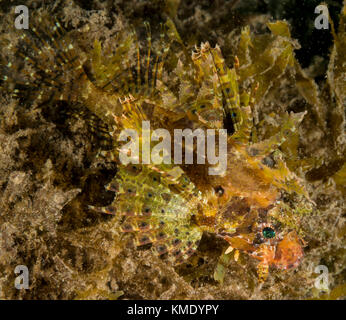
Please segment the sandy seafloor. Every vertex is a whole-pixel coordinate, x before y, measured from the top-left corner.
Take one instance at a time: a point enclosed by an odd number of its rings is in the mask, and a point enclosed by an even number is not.
[[[323,100],[324,117],[327,124],[327,133],[323,132],[316,121],[316,110],[300,95],[288,71],[277,86],[271,89],[261,107],[261,115],[268,114],[278,108],[282,111],[308,112],[299,128],[299,157],[324,159],[306,171],[298,170],[297,174],[303,179],[312,200],[316,203],[317,209],[303,219],[306,235],[305,257],[299,268],[285,272],[273,270],[265,283],[260,285],[256,278],[255,263],[245,255],[240,262],[231,261],[221,285],[213,279],[213,272],[225,243],[211,234],[205,234],[195,256],[187,263],[175,268],[167,264],[147,250],[138,250],[131,245],[130,236],[121,237],[114,229],[112,217],[102,215],[86,209],[86,204],[98,204],[109,203],[114,195],[105,191],[103,186],[116,171],[114,165],[102,163],[95,166],[94,156],[100,143],[91,139],[85,121],[43,112],[40,108],[25,107],[5,94],[0,97],[0,299],[7,299],[205,299],[272,299],[345,298],[345,174],[343,169],[345,156],[344,114],[338,111],[329,111],[328,98]],[[310,16],[303,9],[294,11],[295,1],[283,1],[281,6],[272,1],[196,1],[182,1],[174,14],[174,0],[170,2],[173,7],[169,9],[164,1],[129,0],[103,1],[25,1],[32,10],[49,5],[53,12],[77,28],[89,23],[91,33],[107,35],[118,21],[137,25],[147,18],[153,27],[166,19],[167,14],[172,15],[182,38],[188,42],[210,41],[225,47],[225,54],[233,48],[225,46],[240,27],[249,25],[257,32],[264,32],[264,23],[273,16],[288,19],[295,33],[304,32],[300,40],[301,52],[297,55],[309,75],[314,77],[322,94],[326,84],[325,74],[328,65],[331,42],[330,34],[325,32],[319,37],[311,29],[294,25]],[[0,1],[0,34],[11,32],[9,11],[18,3],[14,1]],[[326,265],[329,272],[329,293],[322,292],[314,287],[316,276],[314,270],[317,265]],[[29,290],[17,290],[14,286],[16,265],[26,265],[30,271]],[[334,1],[332,7],[335,20],[342,7]],[[316,5],[297,1],[307,9]]]

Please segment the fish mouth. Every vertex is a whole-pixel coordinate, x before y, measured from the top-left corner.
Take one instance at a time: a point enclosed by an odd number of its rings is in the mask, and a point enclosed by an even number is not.
[[[277,268],[282,269],[289,269],[297,267],[300,263],[302,259],[304,254],[303,250],[302,241],[298,236],[296,232],[292,231],[287,234],[276,246],[275,255],[273,263]]]
[[[268,264],[283,270],[297,267],[300,263],[303,257],[303,250],[302,241],[298,236],[295,231],[291,231],[280,240],[271,239],[266,242],[256,246],[249,238],[234,234],[228,234],[226,231],[219,235],[233,248],[246,252],[255,258]]]

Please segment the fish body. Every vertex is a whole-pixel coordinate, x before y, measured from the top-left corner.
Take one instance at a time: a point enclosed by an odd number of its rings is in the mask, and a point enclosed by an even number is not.
[[[115,191],[114,201],[108,206],[88,208],[119,217],[119,231],[134,233],[137,246],[151,244],[153,250],[160,255],[167,254],[174,264],[186,261],[196,250],[204,232],[211,232],[224,239],[229,245],[228,253],[234,249],[252,256],[259,261],[258,271],[261,281],[266,278],[270,266],[285,269],[298,266],[303,254],[301,237],[294,231],[284,226],[274,226],[275,221],[286,215],[288,210],[281,200],[283,193],[297,193],[307,198],[307,194],[296,175],[287,168],[278,147],[293,134],[304,114],[287,114],[282,117],[282,125],[278,132],[266,140],[252,143],[253,119],[252,114],[256,99],[256,92],[260,84],[254,82],[248,90],[240,89],[240,66],[237,57],[233,67],[228,67],[218,45],[213,48],[207,41],[188,54],[171,21],[167,21],[168,32],[161,35],[161,39],[154,50],[151,38],[150,26],[146,24],[147,34],[147,49],[142,49],[134,32],[120,32],[116,50],[111,54],[104,51],[100,42],[95,41],[92,52],[81,52],[71,36],[64,30],[59,22],[40,30],[34,28],[20,37],[20,42],[32,47],[27,55],[23,54],[23,50],[7,45],[7,50],[22,53],[25,68],[19,70],[14,63],[7,63],[2,70],[5,90],[18,97],[23,93],[38,104],[61,100],[84,105],[109,128],[112,145],[110,150],[100,151],[99,156],[116,163],[118,172],[105,189]],[[166,161],[151,163],[142,152],[128,163],[119,160],[123,152],[124,139],[120,137],[125,130],[138,131],[138,149],[143,150],[146,145],[149,149],[149,158],[158,143],[152,142],[152,133],[146,138],[142,135],[145,123],[149,123],[152,129],[163,129],[172,137],[177,129],[201,130],[205,138],[214,129],[217,149],[226,153],[226,168],[221,174],[209,174],[216,164],[207,160],[203,163],[187,163],[182,155],[182,163],[175,164],[173,156],[166,155]],[[170,46],[177,41],[182,48],[177,52],[170,52]],[[220,135],[225,135],[226,149],[221,150]],[[192,152],[194,160],[198,157],[198,149],[193,145]],[[171,155],[177,147],[171,140]],[[31,87],[28,92],[21,87]],[[186,138],[181,145],[186,146]]]

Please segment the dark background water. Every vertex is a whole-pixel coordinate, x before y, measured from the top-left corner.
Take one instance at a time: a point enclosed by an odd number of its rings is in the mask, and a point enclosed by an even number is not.
[[[293,38],[298,39],[302,48],[296,51],[296,55],[303,67],[308,67],[316,56],[320,56],[327,61],[332,41],[331,30],[317,30],[314,26],[314,21],[317,16],[314,12],[316,7],[321,4],[321,0],[181,0],[177,14],[178,18],[187,19],[193,15],[198,7],[209,13],[216,23],[222,24],[232,19],[237,23],[237,21],[250,16],[265,14],[269,15],[274,19],[286,19],[290,23]],[[115,12],[121,10],[123,14],[133,15],[134,18],[141,18],[155,21],[164,19],[162,10],[163,4],[166,0],[73,0],[82,8],[88,10],[95,10],[106,7]],[[1,11],[8,13],[15,5],[26,4],[31,7],[37,7],[43,5],[48,6],[54,6],[54,1],[0,0],[0,5]],[[338,16],[341,11],[343,0],[327,0],[323,2],[328,5],[329,13],[336,27],[338,22]],[[57,3],[64,3],[61,0]],[[211,39],[202,39],[205,41]]]

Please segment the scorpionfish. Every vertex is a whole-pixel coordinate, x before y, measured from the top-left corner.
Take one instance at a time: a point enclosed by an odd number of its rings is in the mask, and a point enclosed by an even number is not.
[[[264,141],[253,141],[253,111],[266,90],[256,65],[262,61],[248,62],[252,46],[249,28],[242,29],[238,53],[232,66],[228,66],[219,46],[211,46],[207,41],[191,50],[185,46],[171,19],[162,25],[159,38],[153,42],[149,23],[145,23],[146,40],[141,42],[133,29],[119,31],[113,48],[103,47],[100,41],[95,40],[93,49],[88,52],[80,47],[75,36],[64,28],[61,22],[50,23],[48,17],[40,16],[28,30],[16,30],[19,34],[17,43],[2,38],[2,89],[13,97],[41,105],[60,101],[84,106],[107,126],[112,148],[100,151],[97,156],[117,163],[117,173],[105,188],[116,192],[112,204],[102,207],[88,206],[95,210],[119,217],[118,229],[124,232],[133,233],[137,246],[151,244],[151,249],[159,255],[165,255],[175,264],[183,262],[195,252],[204,232],[214,233],[228,244],[227,254],[234,250],[236,258],[242,252],[258,260],[257,270],[260,281],[266,280],[270,266],[285,270],[298,266],[303,256],[303,241],[296,223],[288,223],[298,209],[283,203],[282,194],[295,193],[309,199],[298,177],[288,169],[279,150],[280,145],[294,133],[304,113],[282,115],[279,131]],[[121,132],[125,129],[142,131],[144,121],[150,121],[151,128],[163,128],[173,135],[174,129],[202,130],[208,134],[212,128],[216,139],[222,132],[226,134],[227,167],[223,174],[211,175],[208,171],[216,165],[208,161],[198,164],[189,163],[175,164],[173,160],[144,164],[143,155],[126,165],[119,160],[122,151]],[[283,50],[275,53],[284,69],[292,63],[293,42],[286,36],[278,34],[280,22],[269,25],[274,37],[280,38]],[[269,77],[275,77],[276,64],[269,69]],[[160,140],[149,142],[149,150],[153,150]],[[138,142],[140,147],[148,143],[141,135]],[[268,48],[262,55],[274,56]],[[194,145],[192,152],[196,159],[197,153]]]

